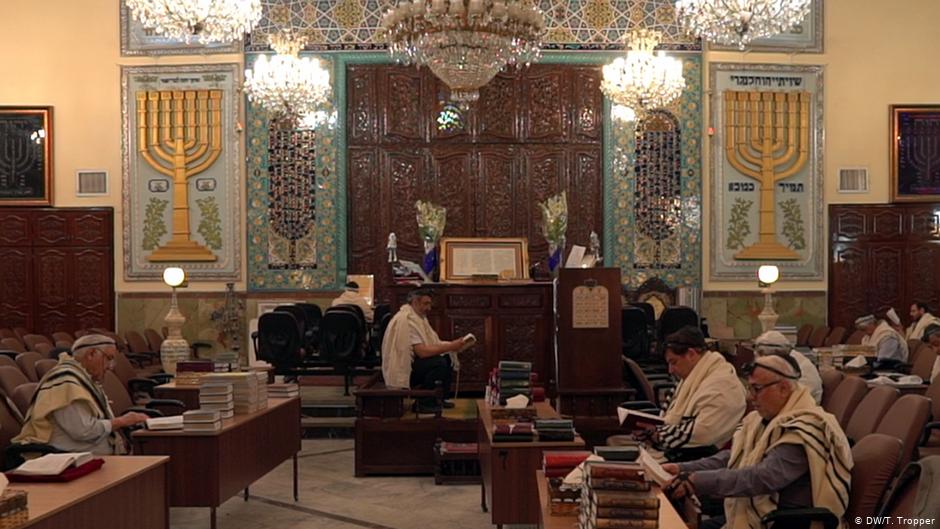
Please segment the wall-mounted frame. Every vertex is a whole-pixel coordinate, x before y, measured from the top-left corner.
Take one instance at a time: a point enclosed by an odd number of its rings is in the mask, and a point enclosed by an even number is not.
[[[824,49],[824,0],[813,0],[809,13],[802,23],[791,31],[771,37],[753,40],[746,47],[744,51],[775,52],[790,53],[822,53]],[[708,49],[719,51],[740,51],[737,47],[710,44]]]
[[[53,143],[52,106],[40,107],[0,107],[0,206],[9,205],[40,205],[51,206],[53,202]]]
[[[890,165],[891,195],[892,202],[934,202],[940,200],[940,165],[934,161],[940,153],[940,105],[891,105]]]
[[[442,238],[441,243],[441,282],[467,282],[495,276],[499,281],[527,281],[529,264],[528,253],[528,243],[526,238]]]
[[[241,53],[242,49],[242,41],[223,43],[202,44],[198,38],[188,44],[184,41],[165,37],[147,30],[141,23],[134,19],[123,0],[119,0],[120,20],[120,44],[122,56],[145,56]]]

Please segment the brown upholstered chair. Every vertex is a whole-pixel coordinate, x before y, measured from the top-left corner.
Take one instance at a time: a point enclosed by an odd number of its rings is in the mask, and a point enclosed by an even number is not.
[[[41,343],[45,343],[51,346],[54,344],[47,336],[36,334],[28,334],[23,337],[23,341],[27,349],[31,351],[36,351],[35,346]]]
[[[125,333],[126,341],[130,352],[138,354],[151,354],[157,352],[153,350],[146,340],[143,335],[136,331],[129,331]]]
[[[928,344],[921,342],[913,355],[913,359],[908,361],[911,365],[911,374],[921,377],[924,381],[928,381],[935,361],[937,357],[936,351]]]
[[[149,346],[149,350],[156,352],[159,352],[164,338],[160,333],[153,329],[149,328],[144,330],[144,335],[147,340]]]
[[[22,416],[25,417],[30,406],[34,395],[38,387],[38,383],[31,383],[21,384],[14,389],[11,399]]]
[[[7,350],[14,351],[18,353],[26,352],[26,347],[20,339],[15,337],[5,338],[0,339],[0,348]]]
[[[12,438],[18,435],[22,427],[22,419],[13,407],[14,405],[6,399],[0,398],[0,458],[4,457],[6,449],[10,446]]]
[[[836,388],[824,409],[833,415],[842,427],[845,428],[852,414],[867,392],[868,388],[866,382],[861,378],[854,376],[847,376]]]
[[[71,350],[72,344],[75,342],[71,341],[61,340],[57,340],[55,343],[55,348],[59,348]]]
[[[24,336],[31,333],[26,328],[22,327],[14,327],[13,330],[16,335],[16,337],[20,339],[22,341]]]
[[[57,331],[52,334],[52,340],[56,343],[57,347],[59,342],[67,342],[70,346],[74,341],[74,337],[70,333],[63,331]]]
[[[907,342],[908,348],[910,353],[913,354],[915,350],[919,348],[924,342],[919,339],[908,339]],[[909,358],[908,363],[913,363],[913,359]]]
[[[735,346],[735,354],[731,362],[739,376],[746,377],[742,372],[744,366],[754,361],[755,355],[753,347],[743,343],[737,343]]]
[[[929,385],[924,396],[930,399],[932,408],[931,417],[932,422],[928,424],[928,429],[925,433],[925,437],[922,445],[917,449],[922,457],[933,456],[940,456],[940,378]]]
[[[821,326],[823,327],[816,328],[811,335],[808,344],[809,346],[814,348],[824,346],[825,341],[829,334],[829,328],[826,326]]]
[[[7,366],[0,366],[0,390],[7,396],[11,396],[16,387],[30,382],[20,369]]]
[[[58,361],[54,359],[44,358],[36,361],[35,366],[37,376],[40,381],[43,378],[47,372],[57,365]]]
[[[4,355],[0,355],[0,366],[7,366],[15,368],[18,370],[20,369],[14,358],[9,356]]]
[[[37,343],[32,350],[40,354],[43,358],[48,359],[53,357],[53,353],[55,346],[51,344],[47,343]]]
[[[80,337],[91,333],[86,329],[77,329],[73,334],[75,339],[80,338]]]
[[[881,420],[875,432],[896,437],[903,442],[902,464],[907,464],[911,459],[922,437],[925,426],[930,418],[931,401],[926,397],[914,394],[909,394],[903,396],[896,401]]]
[[[813,331],[813,325],[809,324],[805,324],[801,326],[797,334],[796,346],[800,347],[804,347],[808,346],[809,339]]]
[[[135,369],[133,365],[130,361],[124,354],[119,352],[115,357],[115,363],[114,372],[125,386],[135,401],[142,395],[153,398],[153,388],[158,385],[169,382],[173,376],[162,372],[162,365],[158,363],[154,365],[145,367],[140,369]]]
[[[7,328],[0,328],[0,339],[5,338],[17,338],[17,336],[11,329]]]
[[[865,335],[864,331],[856,330],[847,337],[845,341],[846,344],[855,345],[860,345]]]
[[[147,402],[145,406],[135,406],[130,394],[115,373],[108,371],[104,374],[101,384],[108,398],[111,402],[112,410],[115,416],[119,416],[129,411],[137,411],[154,417],[164,415],[160,410],[169,410],[178,414],[185,412],[185,405],[180,401],[165,399],[153,399]]]
[[[842,344],[846,334],[846,329],[843,327],[836,326],[838,327],[833,328],[825,339],[824,342],[824,346],[830,347],[838,344]]]
[[[898,399],[899,391],[895,388],[884,386],[880,386],[870,389],[851,415],[848,423],[844,429],[846,435],[851,442],[856,442],[865,436],[875,431],[888,410]]]
[[[38,381],[38,377],[35,366],[37,361],[43,359],[43,356],[36,352],[29,351],[19,354],[15,359],[20,368],[30,381],[34,382]]]
[[[930,497],[929,495],[918,501],[921,474],[924,467],[937,468],[940,464],[940,456],[930,456],[908,464],[901,473],[885,502],[879,515],[886,523],[873,527],[887,528],[896,525],[886,520],[895,520],[899,517],[904,518],[913,518],[918,510],[927,507],[926,499]],[[937,486],[937,482],[933,481],[932,489]]]
[[[824,369],[819,372],[822,381],[823,391],[822,400],[822,404],[825,409],[835,390],[843,380],[845,376],[843,372],[837,369]]]

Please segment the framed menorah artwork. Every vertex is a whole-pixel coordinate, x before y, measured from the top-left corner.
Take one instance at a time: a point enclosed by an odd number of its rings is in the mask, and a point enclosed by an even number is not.
[[[236,63],[235,64],[122,67],[124,273],[126,280],[152,280],[160,278],[165,266],[182,266],[192,279],[235,280],[240,278],[240,201],[241,178],[238,128],[240,69]]]
[[[812,0],[810,11],[802,23],[783,33],[770,37],[752,40],[743,51],[777,52],[790,53],[822,53],[824,49],[824,0]],[[740,51],[737,47],[710,44],[709,49],[719,51]]]
[[[940,105],[890,105],[891,128],[890,147],[890,162],[891,202],[933,202],[940,201]]]
[[[243,48],[242,41],[204,44],[196,37],[188,43],[182,40],[165,37],[145,27],[133,17],[124,0],[118,0],[120,13],[120,44],[122,56],[144,56],[241,53]]]
[[[713,280],[756,280],[757,268],[763,264],[777,264],[784,280],[822,280],[825,258],[823,220],[823,67],[812,65],[785,65],[712,63],[710,77],[710,124],[713,131],[711,154],[711,224],[710,273]]]
[[[53,202],[53,162],[52,107],[14,107],[0,106],[0,206],[11,205],[42,205],[51,206]]]

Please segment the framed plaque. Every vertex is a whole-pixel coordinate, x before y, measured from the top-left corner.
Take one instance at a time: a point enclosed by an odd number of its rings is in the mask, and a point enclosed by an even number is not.
[[[462,282],[485,279],[504,281],[513,281],[528,280],[528,261],[527,238],[442,238],[441,243],[441,282]]]
[[[52,107],[0,107],[0,205],[40,205],[51,206],[53,201]]]
[[[890,153],[891,198],[892,202],[932,202],[940,200],[940,166],[934,162],[940,151],[940,105],[891,105],[891,119]]]

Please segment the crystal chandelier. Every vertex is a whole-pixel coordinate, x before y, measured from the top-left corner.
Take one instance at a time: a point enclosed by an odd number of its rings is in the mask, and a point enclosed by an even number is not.
[[[641,116],[647,110],[664,107],[680,96],[685,86],[682,60],[666,56],[661,52],[654,54],[654,50],[661,38],[661,32],[645,29],[631,31],[628,37],[630,51],[623,57],[619,57],[603,67],[603,79],[601,83],[601,90],[613,103],[633,110],[637,116]]]
[[[539,9],[521,0],[404,0],[387,11],[382,20],[381,27],[393,58],[406,64],[426,65],[450,88],[452,100],[465,104],[479,99],[479,88],[488,83],[506,65],[528,65],[540,56],[541,40],[545,30],[544,15]]]
[[[277,54],[269,59],[264,55],[260,56],[255,63],[253,69],[246,69],[244,86],[246,94],[251,102],[262,106],[272,119],[295,125],[310,122],[309,116],[316,116],[319,108],[327,102],[331,91],[329,72],[323,68],[318,60],[297,57],[306,42],[306,38],[294,34],[289,29],[270,36],[270,44]]]
[[[188,43],[197,37],[204,44],[214,42],[231,42],[239,39],[259,22],[262,16],[261,0],[124,0],[134,18],[144,26],[167,38],[182,40]]]
[[[768,37],[783,33],[802,22],[809,12],[811,0],[677,0],[675,7],[677,19],[680,25],[688,31],[710,42],[733,46],[744,49],[751,40]]]

